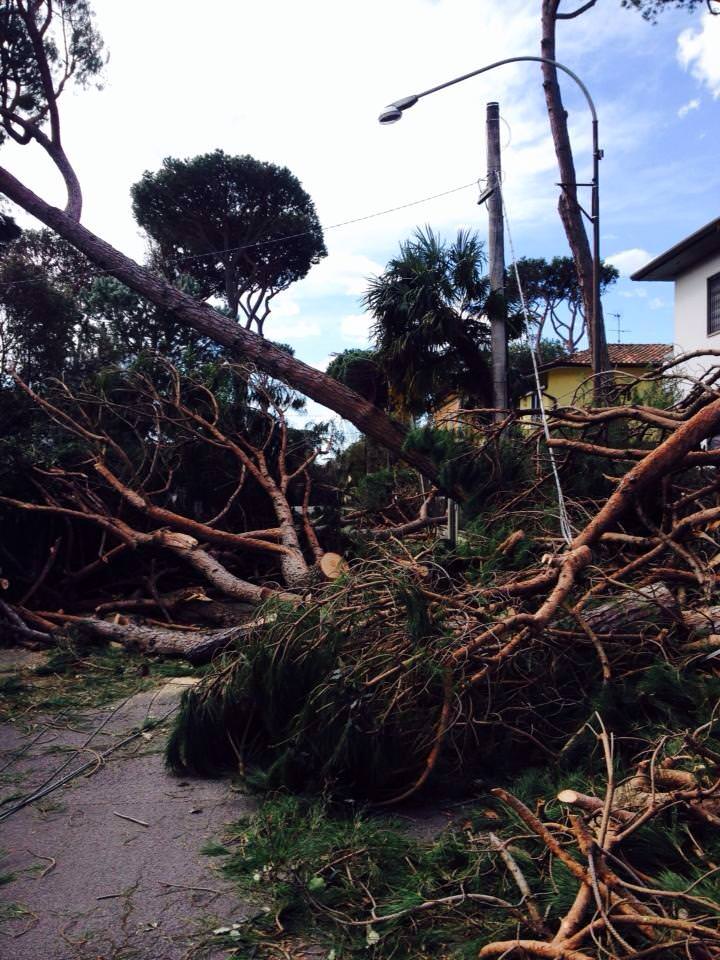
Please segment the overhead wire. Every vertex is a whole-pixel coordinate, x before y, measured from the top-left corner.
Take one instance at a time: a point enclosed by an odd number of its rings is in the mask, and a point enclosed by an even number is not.
[[[499,193],[517,287],[525,324],[525,338],[528,345],[532,362],[534,383],[542,426],[555,485],[558,508],[558,518],[561,535],[568,545],[572,543],[574,536],[554,452],[549,442],[551,438],[540,377],[536,348],[529,335],[532,319],[529,312],[519,271],[512,235],[512,231],[503,189],[501,177],[495,173],[495,187]]]
[[[58,778],[59,769],[53,774],[53,778],[45,781],[41,787],[37,788],[10,807],[0,812],[0,823],[24,808],[58,789],[84,773],[92,767],[96,767],[118,750],[141,736],[145,730],[158,727],[177,711],[180,705],[176,703],[158,719],[153,721],[151,727],[147,724],[133,731],[92,759],[83,763],[78,767],[73,769],[63,776]],[[81,751],[75,750],[71,759]],[[109,717],[101,725],[103,727]]]
[[[195,260],[204,260],[214,256],[218,257],[279,243],[283,243],[314,234],[315,230],[307,230],[277,237],[272,237],[232,247],[206,251],[202,253],[182,255],[166,259],[165,264],[183,264]],[[477,179],[470,182],[435,194],[358,217],[327,225],[319,225],[323,233],[384,216],[454,194],[477,186]],[[42,283],[44,278],[28,279],[29,280],[9,281],[0,285],[0,289],[10,289],[21,286]],[[111,271],[101,270],[93,273],[93,278],[101,276],[112,275]]]

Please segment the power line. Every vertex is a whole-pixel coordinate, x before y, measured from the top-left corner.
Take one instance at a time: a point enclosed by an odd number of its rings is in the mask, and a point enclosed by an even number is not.
[[[529,331],[531,320],[522,284],[512,237],[511,227],[500,177],[496,177],[496,184],[499,192],[508,238],[516,281],[525,322],[525,336],[530,352],[532,363],[535,389],[539,406],[539,411],[555,485],[558,508],[558,516],[560,531],[568,546],[573,542],[573,532],[553,449],[550,445],[550,431],[544,404],[544,398],[539,373],[539,369],[534,345],[531,341]]]
[[[361,216],[320,227],[323,233],[380,217],[429,202],[477,186],[477,179],[468,183],[419,199]],[[269,245],[286,242],[311,235],[316,231],[307,230],[298,233],[277,237],[273,237],[234,247],[208,251],[200,254],[189,254],[168,259],[164,262],[168,264],[179,263],[186,263],[191,260],[198,260],[216,256],[226,255]],[[0,285],[1,289],[10,289],[20,286],[37,284],[43,282],[44,278],[31,279],[33,280],[11,281]],[[94,277],[112,275],[111,271],[103,270],[95,272]]]

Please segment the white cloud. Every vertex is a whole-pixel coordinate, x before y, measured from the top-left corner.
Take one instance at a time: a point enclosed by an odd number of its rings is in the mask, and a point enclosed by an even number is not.
[[[342,430],[345,423],[337,414],[322,405],[311,399],[307,399],[304,410],[299,411],[289,410],[286,414],[291,425],[299,429],[301,429],[313,424],[332,422],[337,430]]]
[[[413,228],[427,222],[448,237],[460,223],[476,226],[484,237],[487,213],[476,206],[478,177],[484,173],[484,102],[500,101],[506,200],[518,255],[563,252],[565,241],[556,215],[557,169],[537,63],[510,65],[421,101],[397,126],[381,127],[375,118],[386,102],[503,57],[539,51],[539,14],[528,0],[370,0],[356,5],[327,0],[269,0],[251,5],[205,0],[200,17],[196,0],[94,0],[98,25],[111,53],[103,90],[69,93],[62,104],[64,145],[78,170],[85,194],[84,224],[123,250],[141,258],[146,245],[132,218],[129,189],[145,170],[156,170],[167,156],[188,157],[218,148],[289,166],[312,196],[323,225],[357,221],[325,232],[329,255],[277,302],[266,327],[267,336],[297,342],[298,355],[314,357],[367,341],[367,321],[349,321],[370,276],[378,274]],[[686,157],[676,158],[678,169],[643,163],[634,182],[629,181],[627,161],[637,159],[658,117],[667,114],[667,100],[647,90],[641,58],[657,36],[655,63],[674,69],[675,33],[650,32],[639,16],[616,7],[616,15],[609,18],[598,4],[563,34],[563,61],[582,65],[602,116],[602,136],[608,159],[603,191],[603,220],[619,237],[605,236],[608,250],[646,241],[627,224],[668,216],[656,200],[666,192],[660,173],[682,190],[713,191],[711,164],[703,177],[688,177]],[[3,144],[3,163],[54,204],[64,205],[61,181],[40,149]],[[563,83],[579,180],[588,180],[590,124],[584,100],[569,79]],[[696,32],[682,43],[694,70],[701,61],[702,40],[715,25],[696,18]],[[267,69],[267,45],[247,43],[237,59],[237,37],[272,37],[273,69]],[[405,205],[472,181],[474,185],[418,205]],[[613,94],[618,61],[623,63],[624,97]],[[391,208],[394,212],[370,220],[362,217]],[[210,88],[197,77],[211,77]]]
[[[621,290],[617,291],[620,296],[627,299],[640,298],[647,298],[648,295],[646,290],[641,287],[635,287],[629,290]]]
[[[285,293],[281,293],[272,300],[272,318],[284,318],[296,316],[300,313],[300,307],[297,302]]]
[[[677,42],[677,57],[682,66],[711,91],[713,97],[720,98],[720,34],[720,17],[708,13],[703,14],[700,29],[688,28],[680,33]]]
[[[357,345],[362,344],[368,344],[370,336],[370,328],[372,320],[369,314],[354,314],[343,317],[341,323],[341,333],[344,339],[352,342]]]
[[[273,314],[271,314],[266,327],[265,334],[276,341],[282,341],[302,339],[319,336],[321,332],[320,324],[316,321],[302,319],[294,320],[290,320],[278,323],[273,321]]]
[[[632,248],[607,256],[605,260],[616,267],[622,276],[629,276],[649,262],[652,258],[651,254],[645,250],[640,248]]]
[[[648,305],[651,310],[657,310],[662,308],[666,306],[666,301],[659,297],[655,297],[649,301]]]
[[[685,117],[692,111],[699,109],[700,105],[700,98],[693,98],[679,108],[676,115],[681,119]]]
[[[313,268],[305,279],[294,288],[294,296],[338,295],[360,296],[366,292],[368,279],[382,272],[383,266],[364,254],[335,251],[331,249],[328,256]]]

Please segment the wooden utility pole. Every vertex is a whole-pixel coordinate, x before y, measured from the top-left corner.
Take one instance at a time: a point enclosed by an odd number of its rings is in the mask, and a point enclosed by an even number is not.
[[[489,256],[491,347],[494,420],[502,420],[508,408],[506,307],[504,282],[505,270],[503,210],[501,190],[501,157],[499,119],[499,103],[490,101],[486,108],[487,150],[487,172],[488,188],[494,188],[487,201],[489,221],[489,235],[488,248]]]

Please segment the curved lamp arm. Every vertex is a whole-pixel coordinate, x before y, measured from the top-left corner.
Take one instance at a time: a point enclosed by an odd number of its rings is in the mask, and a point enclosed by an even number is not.
[[[588,89],[576,73],[562,63],[545,57],[527,55],[508,58],[495,62],[423,91],[417,94],[400,99],[388,105],[386,109],[379,117],[380,123],[388,123],[395,122],[401,118],[403,111],[414,105],[421,98],[504,65],[519,62],[537,62],[550,64],[570,76],[580,87],[585,97],[592,115],[593,122],[597,124],[597,115],[596,108]]]

